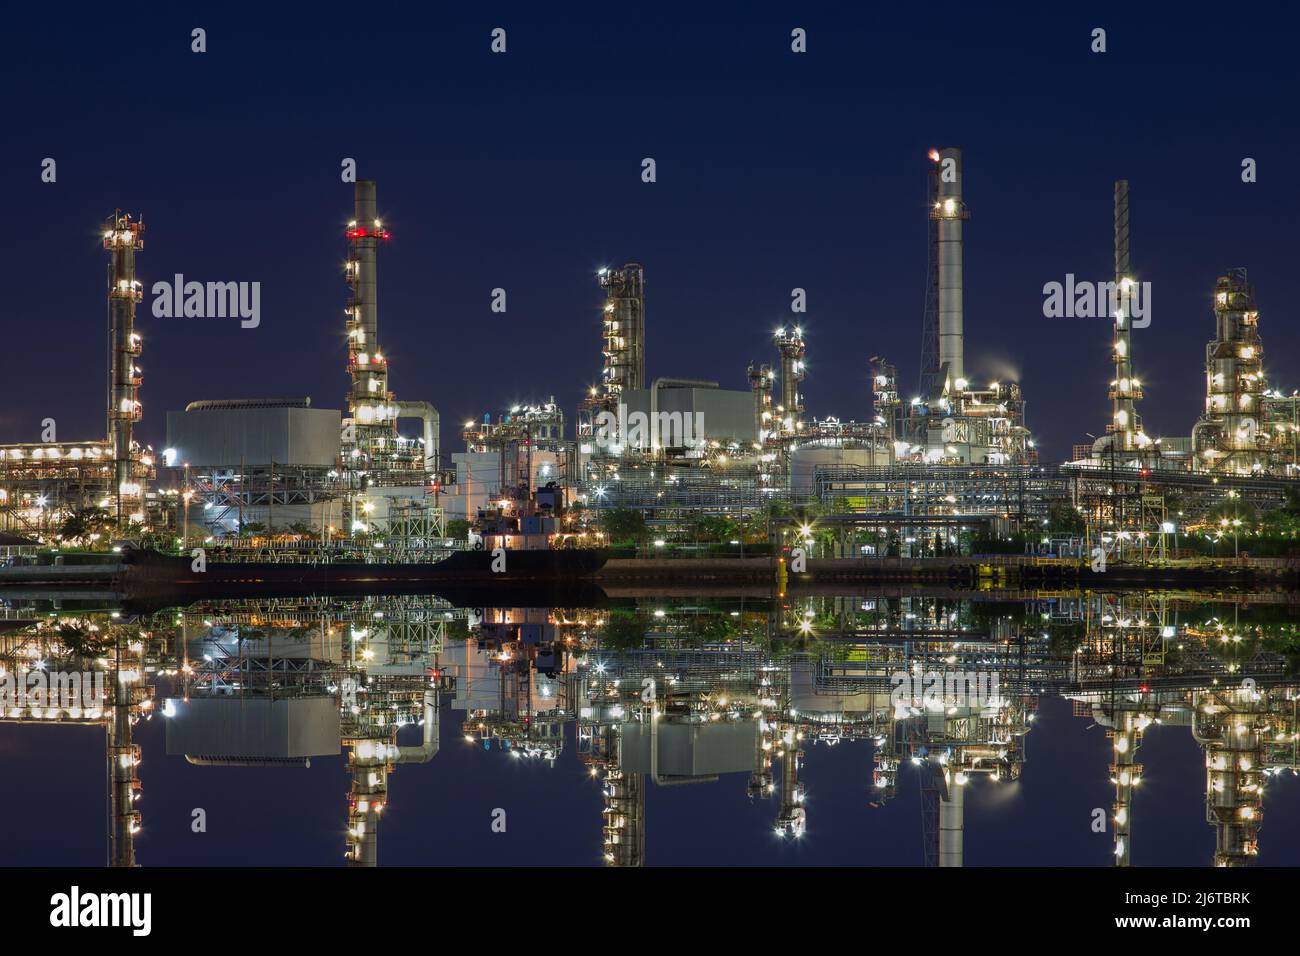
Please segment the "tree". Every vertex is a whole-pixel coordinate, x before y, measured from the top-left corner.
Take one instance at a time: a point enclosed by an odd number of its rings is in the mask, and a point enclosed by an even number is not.
[[[602,512],[602,525],[611,542],[638,542],[646,535],[646,523],[644,515],[639,511],[620,508]]]
[[[77,658],[92,658],[102,656],[112,649],[115,643],[112,635],[82,622],[61,622],[57,627],[58,638],[67,649],[70,655]]]
[[[65,542],[88,542],[93,533],[105,538],[111,536],[113,527],[111,518],[106,509],[95,507],[77,509],[67,516],[61,524],[58,531],[58,537]]]
[[[1049,506],[1048,517],[1048,530],[1054,533],[1074,535],[1082,535],[1085,530],[1085,523],[1083,517],[1068,500],[1055,501]]]
[[[644,643],[646,630],[645,623],[636,610],[615,609],[611,611],[607,624],[600,634],[601,646],[613,649],[639,648]]]
[[[1292,516],[1300,518],[1300,489],[1293,487],[1288,487],[1285,494],[1285,501],[1281,508],[1281,510]]]

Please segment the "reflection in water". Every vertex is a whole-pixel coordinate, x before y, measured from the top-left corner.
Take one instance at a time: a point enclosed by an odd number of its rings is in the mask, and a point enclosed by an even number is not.
[[[104,728],[109,782],[108,860],[112,866],[134,865],[141,755],[132,729],[160,711],[166,721],[166,755],[200,766],[308,767],[314,758],[347,753],[346,859],[350,865],[376,866],[391,774],[437,757],[444,707],[457,714],[465,742],[495,757],[557,765],[572,728],[578,758],[601,788],[601,818],[589,823],[607,866],[645,864],[647,789],[705,784],[745,773],[751,800],[772,800],[772,828],[782,840],[800,841],[813,825],[800,769],[811,748],[864,740],[872,753],[870,808],[890,802],[903,775],[919,788],[922,853],[911,864],[962,866],[966,792],[977,779],[999,787],[1020,779],[1039,700],[1061,696],[1111,740],[1114,803],[1107,822],[1118,866],[1131,863],[1144,734],[1154,725],[1186,727],[1204,754],[1206,817],[1215,830],[1215,865],[1245,865],[1258,853],[1266,781],[1297,763],[1296,626],[1263,594],[1246,603],[1210,603],[1192,594],[1040,595],[1012,602],[916,594],[902,597],[824,596],[797,602],[654,601],[595,609],[457,608],[429,597],[222,602],[131,621],[105,612],[20,608],[6,610],[0,652],[6,689],[83,671],[105,674],[103,700],[70,702],[37,695],[5,698],[5,723],[69,723]],[[415,800],[391,812],[419,813]]]

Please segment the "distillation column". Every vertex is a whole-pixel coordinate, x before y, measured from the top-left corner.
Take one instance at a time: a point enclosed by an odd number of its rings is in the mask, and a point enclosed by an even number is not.
[[[1263,815],[1263,788],[1265,773],[1263,745],[1268,705],[1259,693],[1245,686],[1199,695],[1193,726],[1193,736],[1204,747],[1207,771],[1206,818],[1216,832],[1215,867],[1235,867],[1249,865],[1258,853],[1258,835]]]
[[[644,270],[640,264],[629,263],[620,269],[602,269],[598,274],[599,285],[607,292],[603,313],[603,353],[604,359],[603,380],[607,398],[615,408],[624,389],[645,389],[645,361],[644,338],[645,331]]]
[[[801,328],[787,329],[783,326],[775,332],[775,341],[780,355],[780,401],[777,411],[778,427],[773,430],[783,436],[795,435],[799,430],[804,409],[802,397],[799,391],[799,385],[805,377],[805,362],[806,348]]]
[[[773,780],[771,758],[773,743],[771,736],[773,725],[768,721],[767,716],[760,711],[755,739],[753,766],[746,792],[750,798],[764,798],[773,791]]]
[[[806,811],[803,805],[805,794],[804,789],[798,778],[799,765],[801,756],[797,731],[793,724],[785,724],[782,729],[779,755],[781,762],[781,802],[775,830],[780,835],[789,835],[797,839],[802,837],[806,831]]]
[[[133,425],[142,417],[138,394],[140,380],[135,361],[141,352],[140,339],[134,329],[136,304],[142,300],[142,285],[136,278],[135,253],[143,248],[142,238],[143,223],[127,214],[115,213],[103,235],[103,247],[109,252],[110,268],[109,308],[110,312],[110,401],[108,411],[108,440],[113,454],[115,518],[120,527],[130,517],[123,500],[143,501],[143,489],[136,485],[133,450]]]
[[[1207,395],[1204,414],[1193,430],[1193,448],[1199,464],[1207,468],[1242,473],[1257,471],[1267,462],[1261,450],[1261,436],[1267,432],[1262,418],[1265,381],[1262,365],[1263,348],[1259,333],[1254,291],[1248,283],[1246,269],[1234,269],[1216,281],[1214,306],[1217,338],[1206,346]]]
[[[109,828],[108,863],[112,867],[132,867],[136,865],[134,835],[139,832],[141,815],[134,807],[135,792],[140,784],[137,768],[140,760],[140,751],[133,741],[130,685],[124,678],[123,657],[127,650],[127,638],[119,632],[116,645],[115,661],[112,673],[112,698],[106,726],[106,749],[108,768]]]
[[[1142,397],[1141,383],[1133,376],[1132,360],[1131,321],[1134,291],[1130,246],[1129,187],[1127,180],[1118,180],[1114,186],[1114,258],[1116,310],[1113,316],[1113,348],[1114,378],[1109,390],[1112,403],[1112,419],[1106,430],[1112,434],[1112,447],[1117,453],[1133,450],[1140,440],[1141,424],[1136,411],[1136,401]]]
[[[748,369],[748,378],[754,397],[755,431],[755,441],[761,446],[766,438],[772,431],[772,392],[774,373],[767,364],[757,365],[751,364]]]
[[[1113,738],[1114,761],[1110,768],[1115,794],[1113,809],[1113,825],[1115,865],[1121,867],[1131,866],[1132,801],[1134,788],[1140,783],[1143,767],[1135,760],[1145,722],[1137,712],[1126,709],[1115,716],[1113,726],[1109,734]]]
[[[645,862],[645,788],[643,774],[626,771],[623,767],[622,745],[623,741],[622,722],[603,727],[605,760],[604,774],[602,782],[603,805],[603,852],[606,865],[613,867],[641,867]]]

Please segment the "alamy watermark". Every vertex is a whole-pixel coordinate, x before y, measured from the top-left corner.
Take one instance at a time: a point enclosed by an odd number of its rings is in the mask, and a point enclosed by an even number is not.
[[[47,712],[43,716],[51,717],[64,712],[90,717],[101,715],[106,699],[104,671],[69,672],[61,671],[51,672],[38,667],[21,674],[10,671],[0,672],[0,715],[22,715],[31,710]]]
[[[992,671],[966,671],[942,670],[919,672],[898,671],[891,676],[891,703],[896,713],[916,709],[932,712],[946,712],[951,709],[980,709],[1002,706],[998,673]]]
[[[238,317],[242,328],[257,328],[260,324],[260,282],[211,282],[185,281],[183,274],[175,274],[173,282],[161,280],[153,284],[151,292],[155,297],[152,306],[152,314],[158,318],[215,318]]]
[[[702,412],[659,412],[629,411],[625,403],[617,405],[617,413],[605,409],[596,415],[593,425],[595,446],[617,453],[624,448],[693,448],[704,443],[704,421]]]
[[[1086,280],[1076,281],[1074,273],[1067,273],[1064,283],[1051,280],[1043,286],[1044,303],[1042,312],[1046,318],[1122,318],[1129,321],[1129,327],[1136,329],[1149,327],[1151,321],[1152,303],[1151,283],[1131,280],[1096,282]]]
[[[81,891],[79,886],[73,885],[67,893],[55,893],[50,899],[51,910],[49,920],[51,926],[57,928],[129,928],[136,937],[148,936],[151,932],[152,894],[147,892],[98,893]]]

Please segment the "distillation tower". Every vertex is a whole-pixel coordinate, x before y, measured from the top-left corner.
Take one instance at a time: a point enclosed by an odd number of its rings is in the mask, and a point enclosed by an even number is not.
[[[746,372],[754,400],[755,432],[757,442],[761,447],[775,428],[773,420],[773,400],[772,396],[775,373],[769,364],[751,364]]]
[[[136,508],[142,500],[142,487],[139,481],[139,456],[133,444],[133,427],[141,419],[141,405],[139,400],[140,374],[135,362],[141,351],[141,343],[134,326],[136,306],[143,298],[142,284],[136,279],[135,253],[143,248],[141,220],[119,213],[114,216],[103,236],[103,244],[110,257],[110,282],[109,295],[111,357],[108,429],[113,458],[116,519],[120,527],[133,513],[138,521],[144,518]]]
[[[1192,735],[1204,750],[1206,769],[1206,818],[1216,831],[1215,866],[1234,867],[1251,864],[1258,851],[1258,833],[1262,823],[1264,782],[1268,771],[1265,746],[1276,735],[1285,743],[1293,739],[1291,734],[1276,732],[1289,730],[1284,716],[1276,724],[1271,720],[1269,696],[1247,685],[1211,691],[1197,695]]]
[[[1111,421],[1107,426],[1108,439],[1102,439],[1104,450],[1125,456],[1134,451],[1150,446],[1151,441],[1144,431],[1135,403],[1143,397],[1141,384],[1133,372],[1131,335],[1135,282],[1133,277],[1130,246],[1129,185],[1127,180],[1118,180],[1114,187],[1114,282],[1116,310],[1113,315],[1113,344],[1114,378],[1109,387],[1112,409]]]
[[[645,362],[644,339],[645,329],[644,270],[639,263],[629,263],[620,269],[601,269],[597,280],[607,296],[603,311],[604,363],[602,377],[606,398],[615,405],[624,390],[645,388]]]
[[[779,378],[780,398],[774,418],[774,432],[779,439],[796,438],[802,427],[802,415],[804,411],[803,397],[799,391],[799,386],[805,376],[805,365],[806,347],[801,328],[796,326],[790,329],[782,327],[775,331],[775,342],[780,358],[780,374]]]
[[[1259,333],[1254,288],[1248,284],[1246,269],[1234,269],[1216,281],[1214,303],[1216,338],[1206,346],[1206,397],[1204,413],[1193,429],[1193,450],[1197,464],[1207,470],[1243,474],[1257,473],[1268,467],[1267,451],[1270,437],[1264,419],[1265,378],[1262,366],[1263,348]]]
[[[617,417],[628,392],[645,388],[645,290],[644,268],[633,261],[620,268],[600,268],[596,278],[606,296],[601,315],[602,330],[601,337],[602,368],[600,385],[592,387],[578,410],[577,435],[585,456],[590,456],[587,466],[593,476],[617,473],[617,466],[610,448],[598,446],[596,420],[603,412]]]

